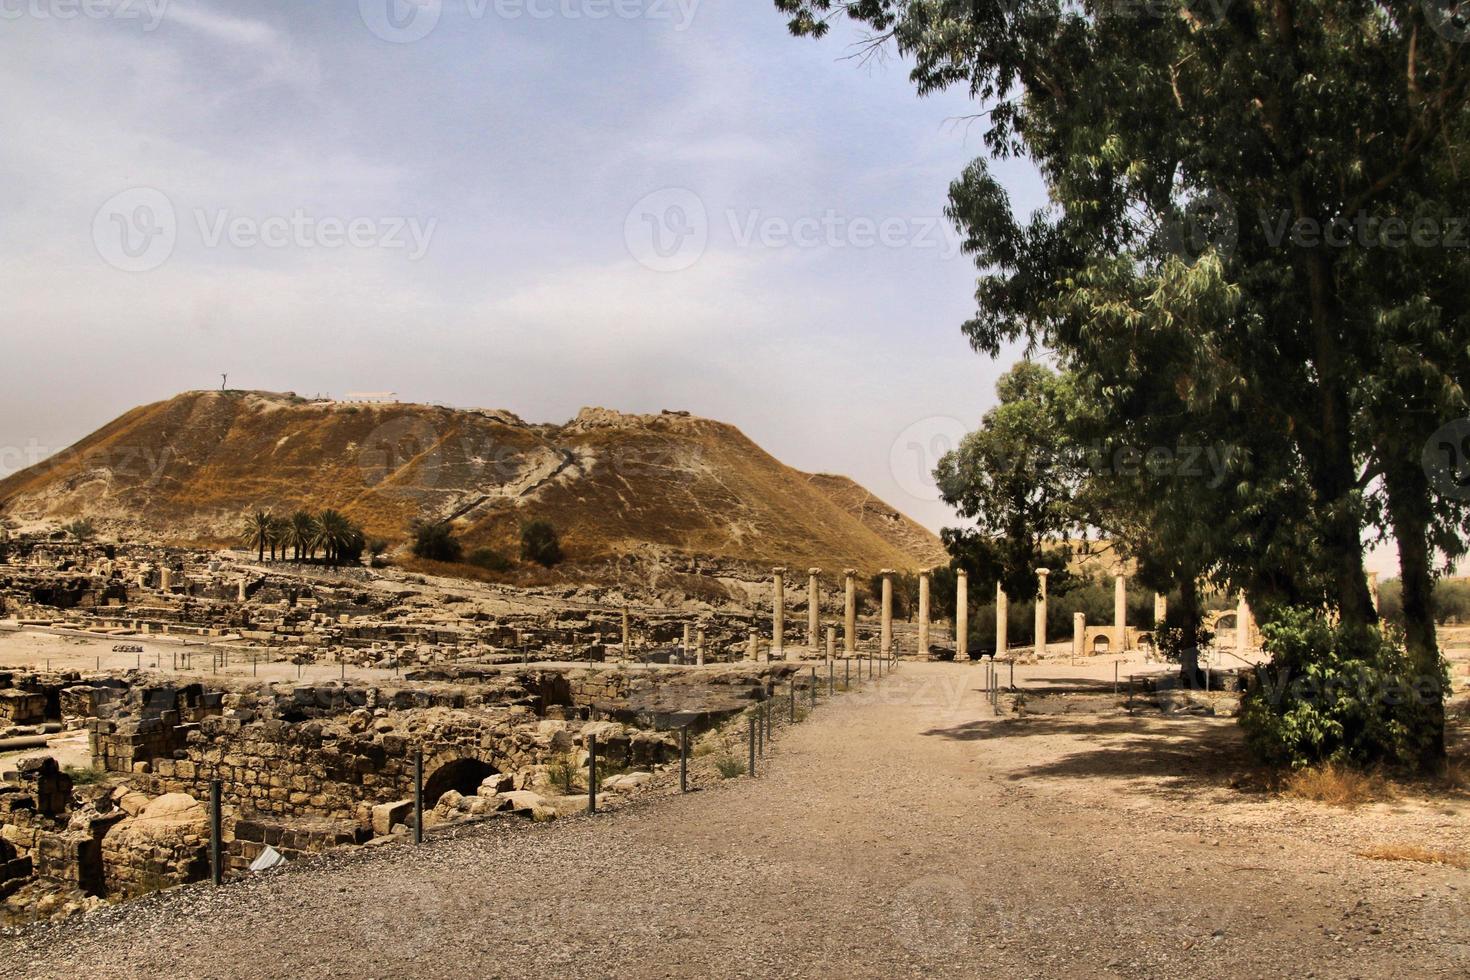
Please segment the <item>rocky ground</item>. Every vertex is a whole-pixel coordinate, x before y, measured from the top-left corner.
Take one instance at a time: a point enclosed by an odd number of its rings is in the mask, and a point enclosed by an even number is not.
[[[541,825],[502,824],[445,832],[418,848],[396,845],[317,859],[220,890],[194,886],[0,941],[0,976],[394,977],[401,976],[969,976],[991,972],[1032,977],[1177,976],[1463,977],[1470,973],[1470,935],[1465,928],[1470,872],[1448,866],[1371,860],[1360,853],[1385,842],[1449,851],[1470,849],[1470,807],[1462,797],[1413,797],[1346,810],[1284,799],[1251,787],[1233,723],[1224,719],[1120,712],[996,720],[979,692],[983,668],[907,663],[883,684],[819,707],[809,720],[780,732],[758,778],[721,781],[700,761],[699,791],[683,797],[652,793],[614,813]]]

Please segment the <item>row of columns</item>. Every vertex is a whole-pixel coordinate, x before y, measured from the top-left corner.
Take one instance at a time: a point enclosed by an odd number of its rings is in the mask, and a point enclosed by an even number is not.
[[[785,568],[773,569],[772,656],[784,657],[785,607]],[[844,569],[843,652],[849,657],[856,652],[856,569]],[[956,660],[968,660],[968,572],[958,569],[956,579]],[[812,657],[820,656],[820,568],[808,569],[808,649]],[[1034,613],[1034,652],[1039,656],[1045,653],[1048,616],[1048,568],[1037,569],[1039,584]],[[890,653],[893,646],[893,569],[883,569],[881,574],[881,652]],[[918,648],[926,655],[930,645],[931,571],[919,572]],[[1127,649],[1127,578],[1121,573],[1115,576],[1114,626],[1119,650]],[[996,653],[1008,650],[1008,596],[999,582],[996,589]],[[1237,611],[1237,647],[1244,650],[1250,643],[1250,611],[1243,593]],[[1161,594],[1154,594],[1154,625],[1165,622],[1168,600]],[[1080,613],[1074,615],[1074,651],[1085,632],[1085,616]],[[827,628],[827,656],[835,656],[835,627]],[[752,659],[756,641],[752,638]]]

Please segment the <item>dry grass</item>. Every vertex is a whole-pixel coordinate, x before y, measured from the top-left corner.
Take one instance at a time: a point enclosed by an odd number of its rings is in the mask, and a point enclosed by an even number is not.
[[[1323,803],[1334,806],[1353,807],[1367,803],[1395,799],[1396,795],[1392,786],[1381,773],[1366,772],[1334,764],[1303,769],[1286,775],[1279,792],[1285,797]]]
[[[1448,865],[1456,868],[1470,870],[1470,854],[1459,851],[1441,851],[1408,844],[1383,844],[1358,852],[1359,856],[1374,860],[1410,862],[1425,864]]]

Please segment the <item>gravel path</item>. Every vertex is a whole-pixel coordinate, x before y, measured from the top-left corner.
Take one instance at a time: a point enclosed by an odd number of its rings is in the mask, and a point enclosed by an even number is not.
[[[317,860],[217,891],[194,886],[0,942],[0,976],[55,977],[601,977],[857,977],[1010,975],[1019,977],[1346,976],[1462,977],[1470,973],[1462,906],[1429,903],[1427,895],[1463,894],[1466,872],[1343,860],[1341,850],[1305,839],[1299,825],[1252,833],[1244,844],[1199,832],[1206,804],[1178,798],[1140,810],[1103,791],[1016,775],[1025,736],[987,742],[998,726],[978,690],[983,670],[944,664],[908,664],[874,690],[840,699],[777,737],[758,779],[725,781],[684,797],[657,796],[616,813],[543,825],[497,823],[432,837],[422,848],[395,845]],[[1034,751],[1049,757],[1068,750],[1042,738]]]

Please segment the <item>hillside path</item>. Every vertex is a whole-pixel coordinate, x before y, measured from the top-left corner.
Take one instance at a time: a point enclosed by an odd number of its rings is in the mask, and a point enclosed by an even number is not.
[[[196,885],[0,943],[0,977],[907,977],[1464,976],[1463,938],[1425,943],[1411,878],[1391,877],[1379,887],[1344,876],[1337,858],[1286,826],[1242,849],[1162,820],[1145,820],[1078,781],[1065,794],[1034,789],[989,738],[996,724],[979,690],[984,671],[947,664],[906,664],[874,689],[820,706],[810,719],[780,734],[757,779],[730,780],[684,796],[658,797],[613,813],[540,825],[502,822],[432,838],[424,845],[374,848],[216,890]],[[1342,929],[1370,895],[1380,931]]]

